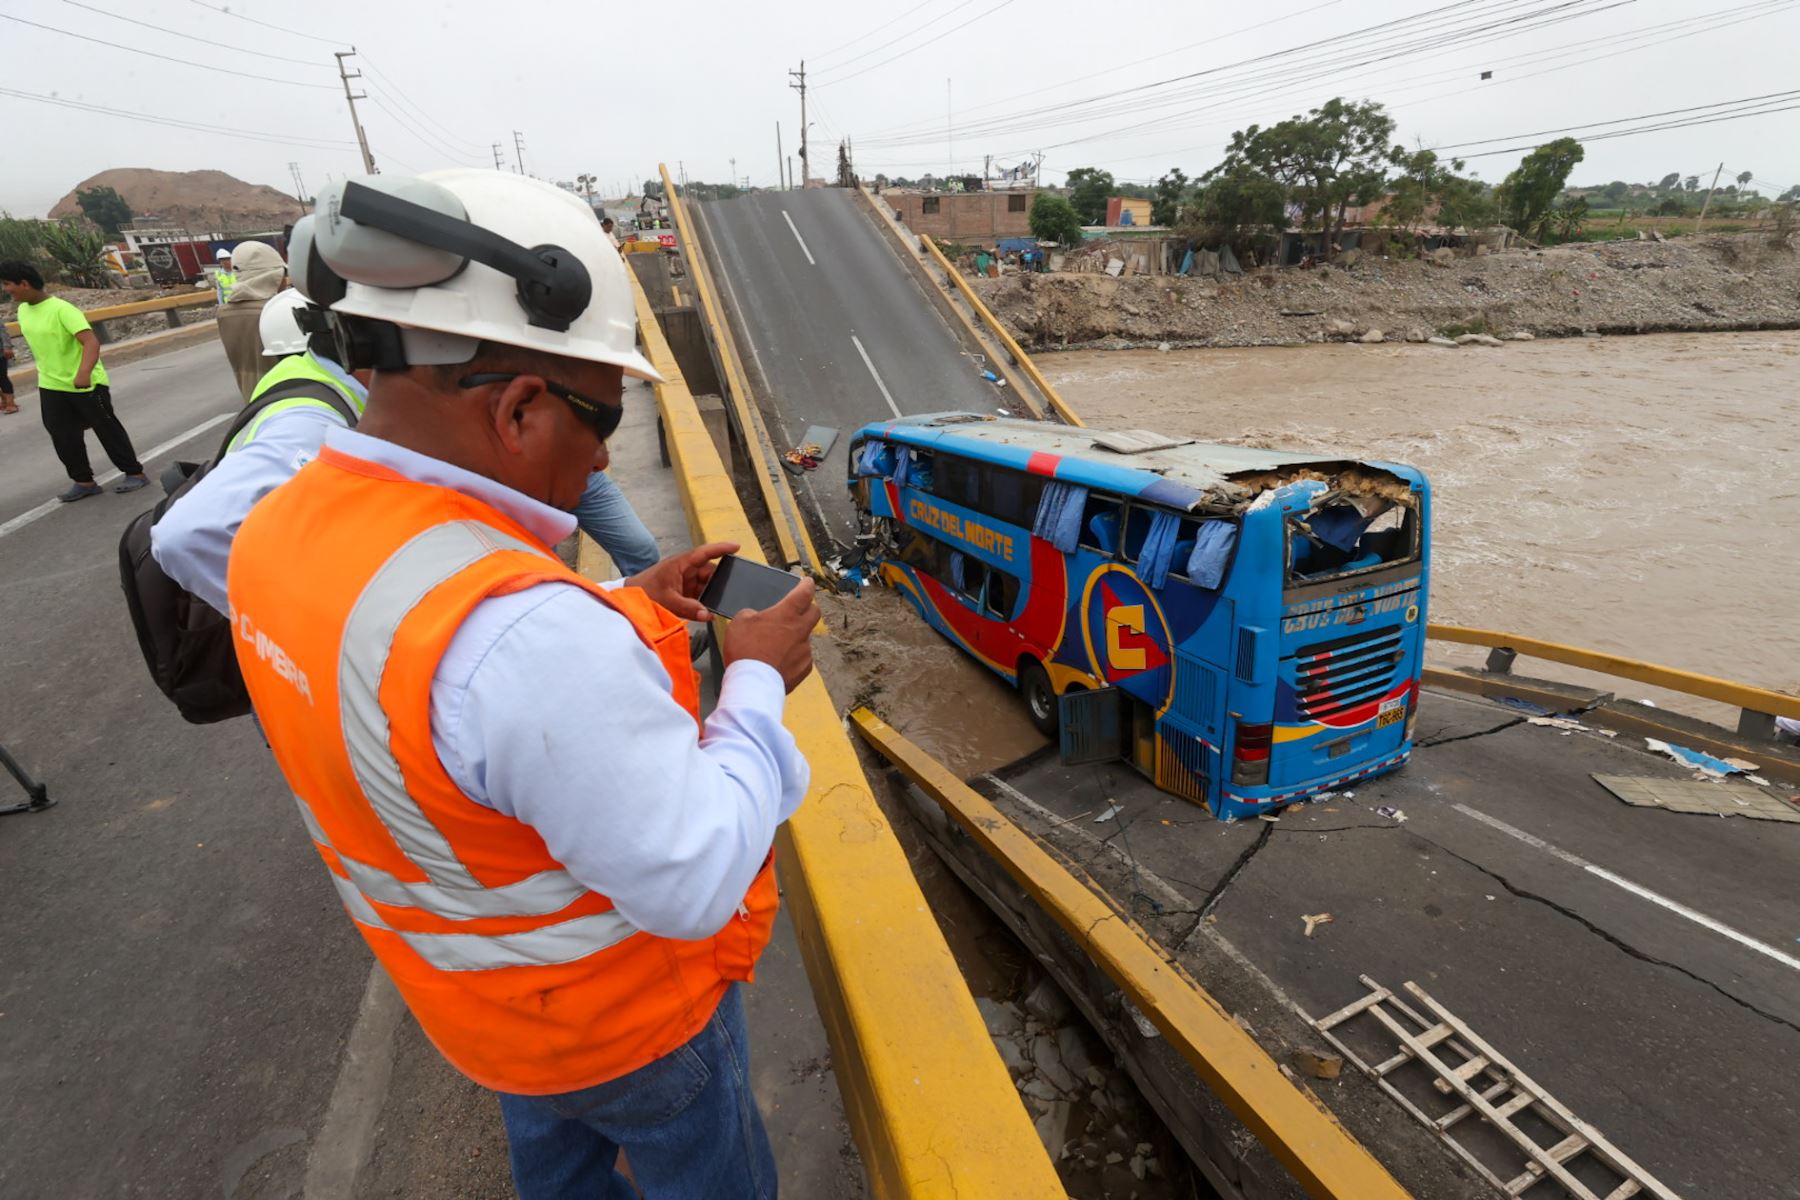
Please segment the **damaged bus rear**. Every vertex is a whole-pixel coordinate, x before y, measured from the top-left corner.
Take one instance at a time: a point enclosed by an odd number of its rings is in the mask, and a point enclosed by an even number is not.
[[[1413,467],[1204,444],[1142,431],[1110,432],[964,414],[943,414],[869,425],[851,442],[851,480],[869,560],[935,629],[1021,689],[1031,718],[1076,763],[1125,759],[1165,790],[1205,805],[1224,820],[1249,816],[1393,769],[1409,752],[1423,660],[1429,552],[1429,487]]]

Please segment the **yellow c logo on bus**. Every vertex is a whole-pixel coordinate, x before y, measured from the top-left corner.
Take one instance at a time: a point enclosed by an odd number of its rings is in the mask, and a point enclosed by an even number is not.
[[[1119,604],[1105,611],[1107,660],[1109,667],[1118,672],[1135,672],[1145,670],[1148,665],[1148,655],[1141,641],[1146,632],[1143,606]],[[1123,644],[1122,634],[1127,632],[1137,635],[1141,643],[1132,647]]]

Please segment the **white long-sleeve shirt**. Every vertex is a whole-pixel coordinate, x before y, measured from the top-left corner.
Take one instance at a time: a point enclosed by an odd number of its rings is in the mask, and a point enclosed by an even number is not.
[[[730,920],[770,849],[777,826],[798,808],[810,778],[808,766],[781,722],[786,690],[778,671],[764,663],[740,660],[726,669],[718,703],[701,732],[673,698],[669,675],[625,619],[575,585],[551,582],[484,601],[473,609],[453,638],[433,678],[430,712],[434,748],[451,779],[473,800],[533,826],[555,858],[582,884],[609,897],[624,917],[651,934],[690,939],[711,936]],[[485,477],[339,426],[327,432],[325,445],[425,483],[448,487],[500,509],[549,546],[574,531],[575,518]],[[211,510],[237,496],[235,490],[207,497],[196,487],[163,520],[192,505],[189,522],[235,528],[244,514]],[[164,570],[190,590],[199,591],[158,555]]]

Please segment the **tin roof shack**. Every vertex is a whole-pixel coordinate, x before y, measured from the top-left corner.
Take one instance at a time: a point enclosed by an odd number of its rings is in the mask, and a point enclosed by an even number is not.
[[[958,192],[921,192],[913,190],[886,189],[880,194],[896,211],[901,221],[913,232],[929,236],[938,241],[951,241],[971,245],[992,246],[1002,238],[1030,236],[1029,212],[1036,189],[1025,188],[990,191]]]

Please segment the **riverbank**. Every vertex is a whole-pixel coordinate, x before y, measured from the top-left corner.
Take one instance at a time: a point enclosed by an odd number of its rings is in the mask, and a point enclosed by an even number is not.
[[[1396,341],[1472,333],[1566,337],[1588,334],[1800,329],[1800,256],[1789,241],[1775,244],[1767,232],[1656,241],[1583,244],[1438,261],[1357,257],[1348,266],[1258,271],[1222,280],[1160,276],[1121,278],[1090,274],[1013,275],[972,281],[986,303],[1022,342],[1035,349],[1097,349],[1272,346],[1338,341]]]
[[[1410,463],[1425,469],[1434,488],[1431,619],[1527,634],[1652,660],[1782,690],[1800,690],[1800,631],[1786,618],[1800,589],[1800,558],[1786,551],[1790,531],[1800,524],[1800,398],[1800,332],[1539,341],[1480,351],[1401,345],[1219,350],[1080,352],[1044,356],[1038,364],[1079,414],[1096,427],[1146,428],[1225,443],[1359,456]]]

